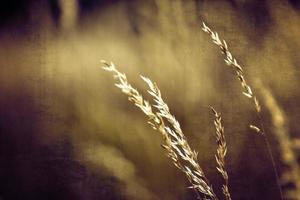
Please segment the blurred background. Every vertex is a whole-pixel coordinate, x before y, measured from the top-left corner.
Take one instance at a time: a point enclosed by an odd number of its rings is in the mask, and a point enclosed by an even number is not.
[[[299,137],[300,123],[299,59],[300,45],[300,1],[294,0],[85,0],[1,0],[0,6],[0,200],[20,199],[145,200],[177,200],[196,199],[194,192],[188,188],[188,182],[182,173],[174,167],[160,146],[162,141],[160,135],[150,128],[146,122],[147,118],[115,87],[112,75],[102,70],[100,60],[113,61],[122,72],[126,73],[130,82],[149,99],[145,84],[138,78],[141,73],[158,83],[165,100],[179,121],[192,147],[199,152],[199,162],[220,197],[222,180],[216,169],[214,154],[216,150],[213,116],[207,106],[211,105],[222,114],[228,146],[227,166],[232,199],[280,199],[275,177],[267,150],[262,137],[249,129],[249,124],[258,122],[252,103],[241,94],[241,87],[232,69],[224,64],[223,57],[207,35],[200,30],[203,20],[226,40],[231,50],[245,70],[246,78],[255,90],[263,106],[262,116],[281,180],[289,169],[284,160],[278,128],[275,123],[279,116],[284,118],[283,132],[293,139]],[[264,95],[259,92],[263,86],[276,101],[281,113],[274,114]],[[293,183],[282,181],[284,193],[296,187]],[[298,147],[293,145],[294,161],[297,161]]]

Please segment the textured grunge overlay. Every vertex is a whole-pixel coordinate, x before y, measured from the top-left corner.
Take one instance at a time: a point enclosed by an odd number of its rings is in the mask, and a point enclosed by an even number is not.
[[[0,200],[53,200],[194,200],[198,199],[241,200],[300,200],[300,89],[300,1],[296,0],[78,0],[2,0],[0,7]]]

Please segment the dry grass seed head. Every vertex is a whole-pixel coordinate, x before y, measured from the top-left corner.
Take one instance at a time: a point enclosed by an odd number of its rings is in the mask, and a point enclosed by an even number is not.
[[[116,85],[121,91],[127,95],[129,100],[133,102],[138,107],[148,116],[149,120],[148,122],[153,128],[161,133],[164,142],[163,147],[166,151],[168,156],[176,167],[180,169],[187,177],[191,184],[190,188],[194,189],[206,199],[218,200],[208,180],[205,176],[203,171],[197,161],[197,152],[193,151],[190,147],[180,127],[179,123],[176,119],[170,112],[167,104],[163,100],[159,89],[156,84],[146,77],[140,76],[146,82],[149,87],[149,94],[155,99],[153,100],[157,103],[153,106],[158,110],[155,114],[149,102],[143,99],[142,95],[128,83],[126,75],[118,71],[113,63],[108,64],[105,60],[101,62],[105,65],[102,69],[113,73],[118,82]],[[163,119],[165,119],[171,124],[172,128],[166,126]]]
[[[211,109],[215,117],[214,122],[214,123],[216,130],[215,134],[217,146],[217,152],[215,156],[216,161],[217,163],[217,167],[216,167],[218,171],[221,175],[224,180],[225,183],[222,186],[222,191],[226,199],[227,200],[231,200],[231,196],[228,187],[228,175],[227,171],[225,167],[225,159],[227,152],[227,145],[225,136],[224,127],[222,124],[222,119],[220,113],[218,113],[212,106]]]

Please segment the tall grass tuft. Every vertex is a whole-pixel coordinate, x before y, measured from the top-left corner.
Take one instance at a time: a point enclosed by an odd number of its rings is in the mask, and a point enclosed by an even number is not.
[[[163,139],[163,147],[167,155],[172,161],[174,165],[184,173],[191,185],[188,187],[194,189],[199,199],[205,199],[218,200],[218,198],[199,164],[197,159],[198,153],[190,147],[177,119],[171,113],[167,104],[163,99],[160,90],[156,84],[146,77],[141,76],[142,80],[149,86],[148,92],[153,99],[153,104],[143,98],[143,96],[129,83],[125,74],[120,72],[113,63],[101,62],[105,65],[103,69],[112,73],[117,81],[116,87],[120,88],[122,92],[128,96],[129,101],[133,102],[135,106],[141,109],[148,118],[148,122],[152,128],[160,133]],[[260,87],[262,95],[267,108],[271,113],[273,126],[275,127],[275,134],[279,142],[282,155],[282,159],[286,165],[290,168],[285,177],[295,185],[295,189],[288,193],[289,197],[299,200],[300,192],[300,167],[293,149],[284,121],[285,118],[283,112],[280,108],[269,90],[265,89],[264,87]],[[227,66],[232,67],[242,87],[242,94],[251,100],[260,123],[259,125],[249,124],[251,129],[263,136],[268,152],[274,172],[281,200],[283,197],[278,172],[262,120],[261,113],[262,108],[252,88],[245,79],[244,70],[229,50],[228,46],[225,40],[220,39],[218,33],[213,31],[204,22],[201,29],[210,36],[213,43],[217,45],[225,56],[224,60]],[[226,167],[225,160],[227,153],[227,144],[221,116],[213,107],[210,107],[215,117],[214,124],[216,130],[215,135],[217,146],[215,157],[217,164],[217,169],[224,181],[222,186],[222,190],[225,200],[232,200],[229,188],[229,179]]]
[[[133,102],[137,107],[141,109],[148,118],[148,122],[152,128],[158,131],[162,135],[163,141],[162,147],[164,148],[168,156],[176,167],[182,171],[186,176],[191,185],[189,188],[191,188],[195,190],[199,198],[215,200],[218,199],[197,160],[198,153],[192,149],[188,143],[186,138],[182,131],[179,123],[174,116],[170,113],[169,108],[162,98],[161,93],[157,85],[147,78],[142,76],[141,77],[147,84],[149,87],[148,93],[153,97],[156,104],[152,106],[148,101],[144,100],[141,94],[128,83],[126,75],[118,71],[113,63],[108,63],[105,61],[101,61],[105,65],[102,69],[113,73],[118,82],[115,85],[122,90],[122,92],[128,96],[129,101]],[[158,110],[154,111],[152,107],[156,108]],[[170,126],[166,125],[166,121],[170,124]]]

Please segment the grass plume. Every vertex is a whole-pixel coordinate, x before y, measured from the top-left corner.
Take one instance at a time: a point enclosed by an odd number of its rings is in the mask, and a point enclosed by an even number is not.
[[[239,81],[240,81],[243,91],[243,95],[253,100],[255,107],[255,108],[258,113],[261,111],[261,107],[259,102],[255,95],[254,95],[253,91],[250,86],[246,81],[244,77],[244,73],[243,69],[236,59],[229,50],[228,46],[225,40],[221,40],[219,37],[218,33],[213,31],[203,22],[202,27],[202,29],[204,32],[209,34],[214,44],[215,44],[219,47],[221,51],[225,56],[224,60],[227,65],[232,67],[234,70]]]
[[[170,112],[168,107],[161,97],[161,93],[157,85],[147,78],[142,76],[142,78],[148,85],[150,89],[148,91],[156,103],[154,106],[159,111],[154,112],[150,103],[143,98],[141,94],[128,83],[126,75],[118,71],[113,63],[101,62],[105,65],[102,69],[113,73],[118,82],[115,85],[122,90],[122,92],[128,96],[129,101],[133,102],[137,107],[141,109],[148,118],[148,122],[152,128],[158,131],[163,137],[164,144],[162,145],[166,152],[168,157],[172,160],[173,164],[185,174],[191,185],[190,188],[193,188],[197,193],[199,198],[215,200],[218,199],[197,160],[198,153],[191,149],[180,127],[179,123],[176,119]],[[172,129],[165,124],[164,119],[168,121],[172,127]]]
[[[259,119],[260,127],[256,126],[257,125],[250,124],[250,128],[258,133],[262,135],[268,151],[276,180],[281,199],[283,199],[283,196],[279,179],[279,177],[277,169],[271,147],[267,137],[266,134],[262,120],[261,114],[261,107],[259,102],[257,98],[249,84],[247,83],[245,78],[244,77],[244,73],[243,69],[236,59],[229,50],[227,43],[225,40],[221,40],[217,32],[213,31],[203,22],[202,25],[202,30],[210,36],[214,44],[216,44],[220,49],[222,54],[226,55],[225,56],[224,60],[227,65],[232,67],[234,70],[238,79],[241,84],[243,91],[243,95],[249,98],[253,101],[253,104],[257,114],[257,116]]]
[[[224,195],[226,200],[231,200],[231,196],[229,190],[228,174],[225,165],[225,159],[227,152],[227,145],[225,136],[224,127],[222,124],[222,119],[220,113],[218,113],[212,106],[211,109],[215,117],[214,121],[214,125],[216,130],[215,134],[217,145],[217,152],[215,156],[215,157],[217,164],[217,169],[218,171],[221,175],[225,182],[222,187],[222,191]]]

